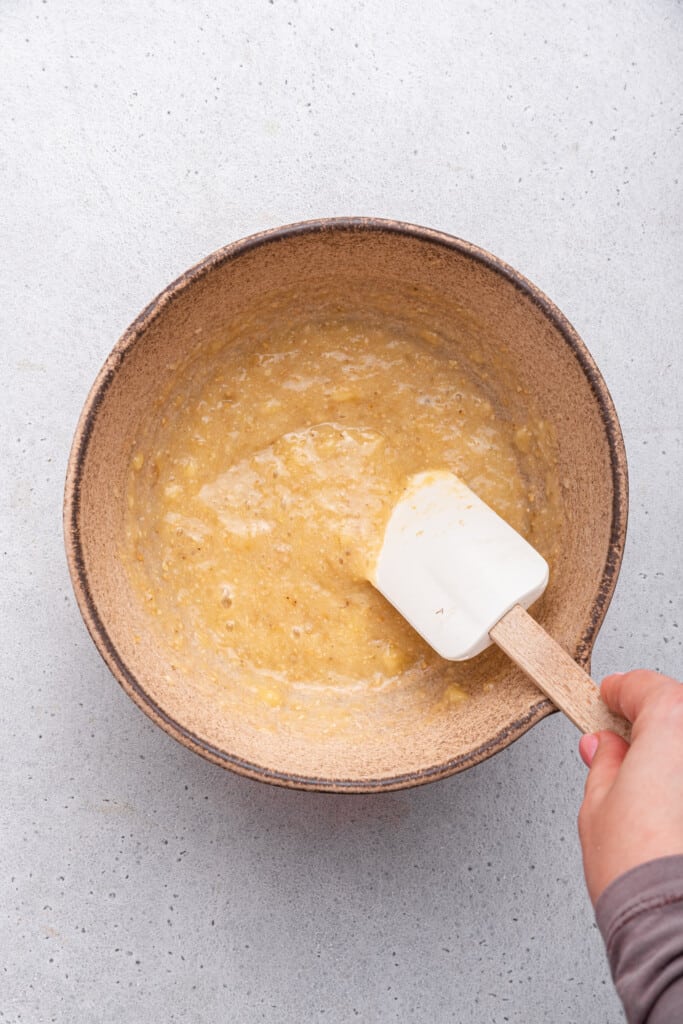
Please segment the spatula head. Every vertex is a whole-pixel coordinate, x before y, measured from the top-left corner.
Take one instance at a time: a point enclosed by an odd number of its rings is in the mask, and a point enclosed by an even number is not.
[[[378,559],[369,577],[373,584],[441,657],[459,661],[473,657],[490,645],[489,630],[517,603],[527,608],[543,593],[548,581],[548,565],[540,554],[456,476],[444,471],[416,474],[394,508],[387,525]]]

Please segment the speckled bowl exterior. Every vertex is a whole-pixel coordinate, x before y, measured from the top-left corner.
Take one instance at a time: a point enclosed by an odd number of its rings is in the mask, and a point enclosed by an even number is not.
[[[378,723],[372,742],[330,744],[251,731],[238,721],[223,721],[216,708],[198,699],[192,685],[166,687],[163,681],[169,653],[160,649],[132,600],[119,559],[126,475],[137,426],[188,338],[219,332],[236,312],[263,296],[322,280],[338,290],[342,308],[361,281],[373,278],[398,305],[407,295],[432,294],[435,314],[442,297],[452,303],[461,339],[471,333],[485,352],[504,343],[525,386],[551,422],[557,435],[565,521],[556,576],[538,612],[539,620],[582,666],[589,668],[592,646],[611,599],[622,559],[627,519],[627,467],[620,426],[608,389],[583,342],[559,310],[525,277],[484,250],[441,232],[394,221],[363,218],[340,218],[300,223],[260,233],[226,246],[183,274],[142,312],[115,346],[92,387],[78,423],[68,466],[64,511],[67,558],[79,607],[94,643],[122,687],[153,721],[189,748],[217,764],[256,779],[289,787],[337,792],[376,792],[418,785],[465,770],[504,748],[555,709],[511,663],[496,688],[478,687],[475,698],[441,724],[425,720],[408,703]],[[422,303],[427,323],[432,311]]]

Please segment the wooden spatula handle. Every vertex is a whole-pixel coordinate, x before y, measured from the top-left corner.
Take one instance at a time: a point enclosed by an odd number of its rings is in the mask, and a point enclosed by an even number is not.
[[[600,698],[598,686],[520,605],[515,605],[490,631],[490,637],[536,684],[543,693],[585,733],[595,732],[604,729],[611,730],[630,741],[630,723],[610,711]]]

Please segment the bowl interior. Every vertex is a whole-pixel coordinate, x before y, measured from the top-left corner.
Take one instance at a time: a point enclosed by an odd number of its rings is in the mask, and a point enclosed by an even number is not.
[[[625,525],[625,463],[618,425],[606,388],[580,340],[551,304],[521,277],[478,249],[436,233],[380,222],[347,221],[300,226],[253,237],[219,252],[183,277],[146,310],[117,345],[94,386],[78,427],[67,485],[67,546],[79,603],[94,640],[122,685],[153,719],[187,745],[219,763],[262,779],[312,788],[370,790],[413,784],[468,767],[504,746],[552,709],[532,684],[498,652],[491,651],[471,662],[470,699],[447,708],[409,689],[376,698],[368,708],[365,726],[356,736],[322,737],[313,726],[284,731],[223,709],[214,685],[174,670],[172,652],[149,626],[120,561],[127,469],[141,426],[179,361],[243,323],[325,309],[356,316],[365,312],[439,331],[463,360],[490,373],[511,417],[534,407],[552,424],[556,439],[563,518],[551,583],[535,613],[548,631],[584,665],[612,591],[621,558]]]

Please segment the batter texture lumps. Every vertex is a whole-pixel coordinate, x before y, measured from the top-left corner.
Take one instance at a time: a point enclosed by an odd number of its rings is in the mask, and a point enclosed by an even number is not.
[[[140,435],[131,456],[123,558],[135,590],[170,648],[180,671],[189,664],[227,698],[251,701],[259,713],[300,716],[326,693],[357,694],[388,687],[408,675],[444,671],[445,664],[365,580],[366,568],[377,552],[386,518],[410,474],[442,468],[456,473],[551,561],[560,514],[559,489],[553,468],[551,430],[533,414],[523,422],[507,418],[482,374],[454,356],[454,351],[433,333],[383,328],[372,323],[327,320],[206,347],[178,369]],[[453,696],[465,695],[467,687],[450,665],[443,677]]]

